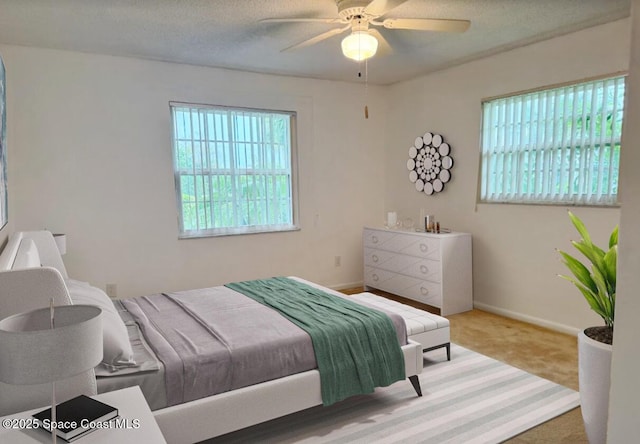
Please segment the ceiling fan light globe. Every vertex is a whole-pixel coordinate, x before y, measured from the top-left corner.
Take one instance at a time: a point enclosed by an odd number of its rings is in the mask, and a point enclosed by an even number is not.
[[[369,58],[375,55],[378,45],[378,40],[367,31],[355,31],[341,41],[342,51],[345,57],[352,59],[356,61],[361,61]]]

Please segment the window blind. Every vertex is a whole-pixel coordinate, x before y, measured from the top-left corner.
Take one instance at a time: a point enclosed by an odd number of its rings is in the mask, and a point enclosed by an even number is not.
[[[172,103],[174,160],[174,171],[182,237],[235,234],[295,229],[294,214],[294,185],[292,127],[295,123],[295,113],[277,112],[250,109],[178,104]]]
[[[623,76],[587,82],[487,101],[483,103],[483,122],[481,147],[480,202],[542,203],[586,205],[613,205],[617,200],[620,145],[623,117],[625,82]]]

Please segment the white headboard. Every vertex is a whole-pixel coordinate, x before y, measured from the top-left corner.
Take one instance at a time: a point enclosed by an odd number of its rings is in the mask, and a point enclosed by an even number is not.
[[[71,301],[64,280],[68,275],[52,234],[47,231],[26,231],[17,232],[10,236],[9,241],[0,255],[0,319],[15,314],[34,309],[48,307],[50,298],[54,299],[54,305],[70,305]]]
[[[7,244],[0,255],[0,271],[11,270],[15,261],[17,254],[22,238],[22,232],[16,233],[10,236]]]
[[[13,233],[10,237],[6,246],[0,255],[0,271],[17,269],[18,268],[29,268],[39,266],[43,266],[56,268],[65,279],[68,278],[67,271],[55,241],[51,232],[44,230],[39,231],[21,231]]]

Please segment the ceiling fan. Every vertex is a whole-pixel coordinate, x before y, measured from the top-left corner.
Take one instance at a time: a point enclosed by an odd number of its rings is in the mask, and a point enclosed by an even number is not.
[[[463,32],[469,28],[470,21],[464,20],[417,18],[379,18],[408,0],[335,0],[338,8],[338,17],[334,18],[270,18],[259,21],[265,23],[298,22],[312,22],[332,24],[341,24],[346,26],[335,28],[284,49],[281,51],[288,51],[307,47],[347,31],[351,29],[351,34],[342,40],[342,51],[345,56],[354,60],[359,61],[372,57],[376,53],[379,43],[385,50],[390,51],[390,45],[379,31],[371,26],[389,29],[400,29],[424,31]]]

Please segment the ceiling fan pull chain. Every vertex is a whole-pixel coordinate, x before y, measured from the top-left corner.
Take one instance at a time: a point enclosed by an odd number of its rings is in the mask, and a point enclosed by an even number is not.
[[[364,111],[365,119],[369,119],[368,106],[367,104],[368,100],[368,60],[365,59],[364,63],[365,65],[365,104]]]

